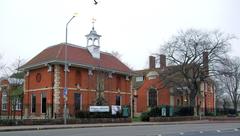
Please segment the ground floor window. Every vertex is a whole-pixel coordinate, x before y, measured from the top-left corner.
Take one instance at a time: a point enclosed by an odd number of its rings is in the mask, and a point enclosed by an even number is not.
[[[34,94],[32,94],[31,99],[31,112],[34,113],[36,112],[36,95]]]
[[[153,107],[157,106],[157,93],[156,89],[150,89],[149,92],[148,96],[149,98],[148,97],[149,103],[149,107]]]
[[[2,93],[2,110],[5,111],[7,110],[7,93],[8,92],[4,91]]]
[[[42,98],[41,103],[41,107],[42,111],[40,112],[45,113],[46,113],[46,106],[47,102],[46,95],[44,92],[41,97],[42,97],[41,100]]]
[[[17,97],[19,98],[16,98],[15,105],[15,110],[21,110],[22,108],[21,109],[22,105],[21,98]]]
[[[81,102],[82,104],[81,99],[81,94],[79,93],[74,93],[74,106],[75,112],[82,110],[81,109]]]
[[[118,105],[121,105],[121,97],[122,96],[118,95],[116,97],[116,103],[114,104]]]

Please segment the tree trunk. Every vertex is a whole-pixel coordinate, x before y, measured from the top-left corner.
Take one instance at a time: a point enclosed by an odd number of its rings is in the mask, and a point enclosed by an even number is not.
[[[234,102],[234,114],[237,114],[237,102]]]
[[[190,107],[192,114],[192,115],[197,116],[198,111],[197,113],[197,107],[195,105],[195,97],[194,93],[191,93],[190,96]]]

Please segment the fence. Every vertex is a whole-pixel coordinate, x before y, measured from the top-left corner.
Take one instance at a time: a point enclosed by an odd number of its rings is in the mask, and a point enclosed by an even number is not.
[[[189,107],[173,106],[164,105],[160,106],[151,108],[148,112],[149,116],[154,117],[164,116],[168,117],[175,116],[193,116],[194,114],[194,107]],[[211,108],[204,108],[196,107],[196,114],[199,115],[211,116],[220,115],[225,115],[236,114],[234,110],[234,109],[227,108],[223,109],[215,108],[217,109]]]

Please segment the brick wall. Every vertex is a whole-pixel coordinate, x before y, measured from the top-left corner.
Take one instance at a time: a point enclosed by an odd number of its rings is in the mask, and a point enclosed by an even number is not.
[[[126,80],[126,78],[124,75],[112,74],[112,78],[109,78],[109,73],[100,73],[93,70],[93,75],[88,75],[88,69],[72,67],[69,67],[70,72],[67,73],[67,80],[68,92],[67,99],[68,97],[67,103],[69,110],[69,115],[74,115],[74,93],[80,93],[82,100],[82,110],[88,110],[89,106],[94,104],[96,97],[96,86],[97,76],[99,73],[104,80],[104,96],[107,101],[107,105],[112,105],[116,104],[116,96],[119,95],[121,96],[121,105],[130,105],[130,80]],[[47,106],[53,108],[57,106],[58,108],[53,111],[53,115],[58,114],[58,116],[62,116],[64,105],[63,89],[64,87],[64,67],[62,66],[59,67],[59,79],[60,83],[59,86],[54,86],[56,75],[56,64],[52,69],[52,71],[48,72],[48,66],[45,67],[29,71],[29,75],[25,79],[25,84],[24,103],[27,114],[24,114],[28,117],[44,118],[45,114],[41,114],[41,94],[45,92],[47,99]],[[35,113],[31,113],[31,98],[32,94],[36,95],[37,108]],[[53,91],[57,91],[56,87],[58,87],[60,92],[60,99],[54,99],[59,95],[55,96]],[[37,81],[37,74],[41,74],[41,81]],[[53,101],[59,101],[59,105],[53,105]]]

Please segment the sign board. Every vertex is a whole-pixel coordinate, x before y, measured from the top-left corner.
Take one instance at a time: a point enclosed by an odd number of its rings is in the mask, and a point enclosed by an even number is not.
[[[89,111],[92,112],[109,112],[110,110],[109,106],[90,106]]]
[[[121,112],[121,106],[117,105],[112,105],[111,107],[112,111],[112,115],[115,115],[119,112]]]
[[[162,113],[162,116],[166,116],[166,107],[162,107],[161,109]]]
[[[68,89],[66,88],[64,88],[64,95],[66,98],[68,91]]]

